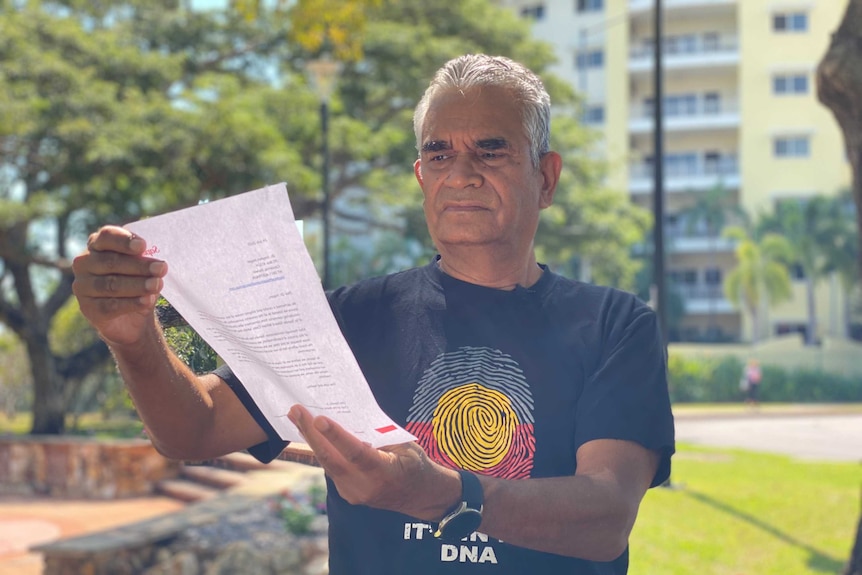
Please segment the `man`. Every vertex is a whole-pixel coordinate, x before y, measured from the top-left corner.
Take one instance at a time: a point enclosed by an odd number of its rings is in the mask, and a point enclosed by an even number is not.
[[[561,169],[561,157],[549,149],[550,100],[539,78],[508,58],[470,55],[448,62],[435,76],[413,117],[419,155],[413,169],[423,192],[426,220],[440,256],[427,266],[337,289],[328,295],[335,315],[383,411],[416,436],[419,441],[378,450],[364,444],[324,416],[314,418],[300,405],[289,413],[327,473],[331,574],[498,573],[622,574],[627,571],[629,535],[645,490],[666,480],[674,447],[663,346],[653,311],[628,293],[569,281],[536,263],[533,244],[540,211],[551,204]],[[274,458],[284,446],[228,368],[197,378],[168,351],[152,312],[167,264],[144,257],[145,241],[119,228],[103,228],[89,239],[88,251],[75,259],[75,291],[82,310],[111,347],[128,388],[157,448],[168,457],[199,459],[246,448],[263,460]]]

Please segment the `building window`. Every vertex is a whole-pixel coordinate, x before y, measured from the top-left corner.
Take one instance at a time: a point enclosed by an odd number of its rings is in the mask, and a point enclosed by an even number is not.
[[[704,272],[704,281],[706,285],[711,286],[720,286],[722,283],[722,270],[719,268],[706,268]]]
[[[704,52],[716,52],[720,50],[721,46],[720,35],[716,32],[708,32],[703,34],[702,39],[702,46]]]
[[[697,112],[697,95],[692,93],[686,94],[670,95],[664,98],[665,114],[670,117],[687,116],[694,116]]]
[[[777,137],[774,141],[774,156],[779,158],[806,157],[810,156],[810,144],[809,137],[805,136],[792,136],[788,137]]]
[[[721,111],[721,97],[719,93],[712,92],[704,93],[703,106],[703,110],[705,114],[712,115],[719,114]]]
[[[576,0],[576,12],[591,12],[604,10],[603,9],[604,0]]]
[[[537,4],[532,6],[527,6],[522,8],[520,13],[522,18],[540,20],[544,19],[545,15],[545,4]]]
[[[594,49],[592,50],[581,51],[576,54],[575,63],[577,69],[602,68],[604,61],[603,51],[600,49]]]
[[[605,115],[605,110],[603,105],[591,105],[585,107],[582,114],[581,119],[584,124],[591,125],[595,125],[604,123]]]
[[[791,12],[787,13],[777,13],[773,15],[773,31],[781,33],[791,33],[806,32],[808,29],[808,15],[804,12]]]
[[[800,74],[787,74],[775,75],[773,78],[773,93],[777,95],[788,95],[793,94],[798,95],[803,94],[807,94],[809,90],[809,83],[807,74],[802,73]]]

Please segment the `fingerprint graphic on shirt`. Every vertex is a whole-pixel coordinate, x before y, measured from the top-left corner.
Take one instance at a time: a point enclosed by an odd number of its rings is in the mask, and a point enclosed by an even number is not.
[[[498,350],[478,347],[465,347],[439,355],[430,365],[419,381],[412,406],[408,414],[406,429],[413,434],[432,459],[450,467],[464,468],[479,473],[509,479],[529,477],[533,466],[535,447],[532,394],[518,363],[510,356]]]

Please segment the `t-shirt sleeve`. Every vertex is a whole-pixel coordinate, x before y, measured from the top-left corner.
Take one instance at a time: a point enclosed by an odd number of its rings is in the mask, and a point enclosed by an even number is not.
[[[576,434],[576,446],[597,439],[618,439],[636,442],[651,450],[658,451],[662,457],[651,486],[659,485],[670,477],[670,459],[674,451],[674,428],[668,390],[666,353],[654,311],[637,299],[627,305],[616,305],[616,310],[608,315],[607,324],[602,344],[602,358],[592,376],[588,379],[578,406]]]
[[[268,421],[262,412],[253,400],[248,392],[227,364],[223,365],[212,372],[224,380],[237,396],[254,419],[265,432],[268,438],[265,442],[248,448],[247,452],[263,463],[268,463],[277,458],[289,442],[281,438]]]

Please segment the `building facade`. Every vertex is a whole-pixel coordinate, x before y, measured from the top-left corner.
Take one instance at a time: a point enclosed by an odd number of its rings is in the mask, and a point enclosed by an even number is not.
[[[663,0],[663,79],[665,230],[669,289],[683,302],[684,316],[671,327],[671,341],[748,341],[754,331],[749,319],[724,297],[723,280],[735,264],[734,243],[722,237],[720,223],[731,224],[741,209],[751,216],[771,211],[778,201],[799,201],[817,194],[833,194],[850,186],[851,174],[840,130],[830,112],[816,100],[815,71],[846,8],[847,0]],[[583,95],[583,121],[602,133],[602,147],[611,168],[608,186],[627,191],[634,203],[652,207],[654,162],[654,0],[495,0],[531,21],[535,36],[553,44],[558,61],[552,71],[569,82]],[[794,277],[793,300],[770,309],[760,332],[775,335],[806,330],[807,318],[804,278]],[[843,293],[837,280],[821,282],[817,290],[818,337],[844,335]]]

